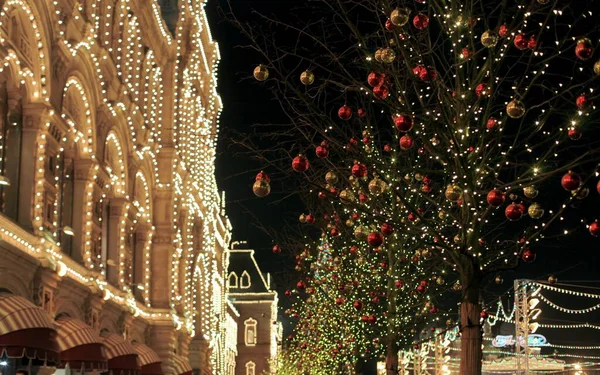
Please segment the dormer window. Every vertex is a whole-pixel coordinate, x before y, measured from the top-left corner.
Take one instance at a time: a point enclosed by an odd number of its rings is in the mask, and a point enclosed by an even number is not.
[[[250,288],[251,284],[251,282],[249,274],[248,275],[247,271],[244,271],[240,277],[239,288],[246,289]]]
[[[234,273],[236,272],[231,272],[228,278],[228,286],[231,288],[237,288],[239,287],[238,282],[238,276]]]

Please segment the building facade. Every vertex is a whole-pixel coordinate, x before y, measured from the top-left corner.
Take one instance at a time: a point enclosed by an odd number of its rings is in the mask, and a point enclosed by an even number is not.
[[[235,366],[235,375],[257,375],[275,373],[277,364],[276,360],[281,347],[282,333],[282,327],[277,317],[278,305],[278,295],[271,287],[270,275],[262,272],[259,267],[254,256],[254,250],[234,250],[229,250],[229,268],[227,281],[228,289],[227,298],[236,311],[237,315],[237,354]]]
[[[227,314],[225,272],[231,229],[214,176],[215,148],[221,104],[215,73],[219,58],[218,46],[212,39],[204,8],[203,0],[0,0],[0,237],[0,359],[15,357],[19,347],[11,346],[13,336],[30,329],[57,330],[60,339],[70,326],[86,331],[90,346],[100,340],[105,346],[121,337],[120,347],[136,348],[140,359],[160,360],[163,374],[179,374],[191,367],[196,374],[225,374]],[[29,356],[32,349],[48,363],[59,361],[54,355],[66,348],[23,348],[22,356]],[[3,326],[14,306],[22,306],[20,320]],[[96,362],[77,363],[85,367],[110,366],[97,357]],[[38,316],[35,325],[27,314]],[[58,340],[60,345],[75,345]]]

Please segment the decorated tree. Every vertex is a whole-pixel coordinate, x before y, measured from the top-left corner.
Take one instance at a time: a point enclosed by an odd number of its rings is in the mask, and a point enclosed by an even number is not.
[[[403,250],[387,252],[393,264],[409,250],[428,251],[428,270],[435,275],[446,273],[460,291],[461,375],[481,374],[481,293],[484,283],[503,272],[535,259],[544,242],[586,227],[593,236],[600,236],[600,226],[590,208],[599,197],[589,194],[590,188],[600,191],[596,177],[600,153],[598,130],[598,81],[600,63],[596,52],[600,28],[592,9],[592,1],[508,0],[494,2],[473,0],[447,1],[338,0],[313,2],[284,20],[257,14],[250,25],[233,17],[263,62],[254,69],[254,77],[268,87],[289,119],[288,125],[266,125],[240,142],[279,183],[277,191],[285,195],[300,194],[315,219],[309,223],[347,240],[339,249],[347,249],[353,244],[344,232],[363,230],[367,237],[352,240],[366,247],[372,235],[385,244],[382,225],[388,225],[396,230],[390,248],[399,242]],[[271,182],[259,174],[253,189],[258,196],[269,195]],[[409,267],[401,271],[415,278]],[[352,217],[358,214],[366,225]]]

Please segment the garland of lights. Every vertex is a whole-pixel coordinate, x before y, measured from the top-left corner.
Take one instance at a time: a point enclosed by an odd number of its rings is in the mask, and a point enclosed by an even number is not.
[[[570,309],[562,307],[554,303],[548,299],[548,298],[541,294],[538,294],[539,298],[544,302],[553,308],[562,312],[568,313],[571,314],[583,314],[595,311],[599,309],[600,309],[600,303],[591,307],[583,309]]]

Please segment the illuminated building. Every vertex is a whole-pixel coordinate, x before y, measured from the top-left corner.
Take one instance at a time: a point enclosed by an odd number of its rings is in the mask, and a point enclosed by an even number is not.
[[[254,250],[242,250],[234,249],[229,251],[228,286],[227,298],[235,309],[237,317],[237,354],[235,366],[235,375],[257,375],[276,371],[276,359],[279,352],[282,338],[282,325],[277,319],[278,295],[271,287],[270,275],[261,271],[254,257]]]
[[[149,362],[160,360],[164,374],[198,373],[207,375],[225,373],[226,310],[224,276],[231,229],[214,177],[215,148],[221,104],[215,74],[219,58],[218,46],[212,39],[204,8],[205,0],[8,0],[1,2],[0,89],[0,314],[11,314],[13,306],[27,306],[14,313],[23,319],[9,326],[0,325],[0,356],[9,357],[7,335],[34,329],[41,345],[57,318],[59,339],[71,326],[88,333],[89,345],[105,345],[121,338],[121,348],[134,349]],[[52,348],[50,341],[36,351],[50,365],[65,348]],[[109,357],[77,364],[92,368],[112,366]],[[33,324],[27,314],[40,314],[44,311]],[[71,345],[68,336],[61,345]]]

